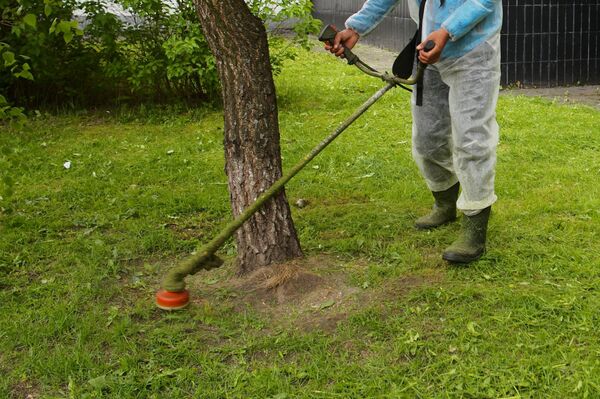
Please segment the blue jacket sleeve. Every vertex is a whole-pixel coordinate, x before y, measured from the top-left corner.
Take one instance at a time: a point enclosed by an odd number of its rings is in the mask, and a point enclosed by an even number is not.
[[[395,6],[399,0],[367,0],[359,11],[346,20],[345,24],[346,28],[352,29],[362,36],[367,34],[373,30]]]
[[[467,0],[459,7],[443,22],[442,27],[446,29],[449,33],[452,41],[458,40],[471,30],[482,20],[493,12],[495,4],[502,0]]]

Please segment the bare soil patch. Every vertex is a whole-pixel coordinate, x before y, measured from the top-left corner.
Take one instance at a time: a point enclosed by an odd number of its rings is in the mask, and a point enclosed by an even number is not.
[[[327,331],[334,331],[339,323],[345,320],[358,309],[397,300],[414,289],[441,280],[440,275],[410,275],[399,279],[395,279],[376,289],[363,289],[352,284],[350,277],[353,270],[368,267],[365,261],[343,261],[331,255],[320,255],[295,260],[259,269],[249,275],[241,277],[233,277],[233,270],[215,270],[207,273],[204,284],[196,279],[197,288],[207,301],[220,300],[228,301],[232,308],[241,311],[250,308],[262,314],[272,321],[272,326],[291,326],[306,331],[318,330]],[[221,275],[212,279],[208,276],[213,273]],[[226,269],[233,269],[233,265],[227,265]],[[223,296],[223,292],[232,294]]]
[[[13,384],[11,388],[10,394],[10,398],[19,399],[36,399],[40,397],[40,390],[38,386],[31,382],[24,381],[20,381]]]

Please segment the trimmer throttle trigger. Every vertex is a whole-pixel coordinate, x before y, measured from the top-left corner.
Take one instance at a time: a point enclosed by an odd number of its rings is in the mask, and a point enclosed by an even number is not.
[[[333,45],[334,40],[337,33],[337,30],[331,25],[327,25],[321,32],[318,38],[319,41],[326,42],[331,45]]]
[[[321,32],[318,38],[319,41],[325,42],[332,46],[334,42],[335,37],[338,32],[332,25],[327,25]],[[344,47],[344,55],[349,65],[353,65],[359,60],[357,56],[348,48]]]

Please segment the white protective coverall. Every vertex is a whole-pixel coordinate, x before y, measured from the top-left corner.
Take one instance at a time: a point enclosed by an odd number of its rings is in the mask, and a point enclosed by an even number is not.
[[[427,0],[422,32],[424,37],[443,26],[450,34],[450,39],[437,63],[428,67],[424,74],[422,106],[416,106],[415,92],[412,99],[413,127],[412,139],[414,159],[431,191],[443,191],[460,182],[462,191],[456,207],[468,216],[472,216],[491,205],[497,200],[494,188],[496,154],[499,132],[495,111],[500,87],[500,31],[502,19],[502,0],[446,0],[444,6],[440,6],[439,0]],[[371,31],[396,4],[398,0],[368,0],[359,12],[350,17],[345,25],[363,35]],[[418,21],[418,0],[408,0],[412,18]]]

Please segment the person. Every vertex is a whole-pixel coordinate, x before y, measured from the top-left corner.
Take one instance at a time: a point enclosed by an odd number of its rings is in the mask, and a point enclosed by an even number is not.
[[[502,0],[428,0],[423,6],[423,19],[420,27],[421,37],[417,42],[418,60],[429,65],[423,76],[422,106],[417,106],[414,91],[411,102],[413,119],[412,144],[413,157],[435,201],[430,213],[416,220],[415,225],[420,229],[435,228],[456,220],[457,209],[464,213],[459,237],[442,254],[444,260],[455,263],[470,263],[480,258],[485,251],[488,222],[492,205],[497,199],[494,189],[496,154],[499,132],[495,111],[500,87],[500,33],[502,22]],[[338,32],[333,43],[326,45],[326,49],[338,56],[343,56],[343,46],[353,48],[360,38],[372,31],[397,4],[399,0],[367,0],[359,11],[346,20],[345,29]],[[408,0],[411,17],[418,23],[421,0]],[[421,51],[430,39],[436,46],[429,52]]]

